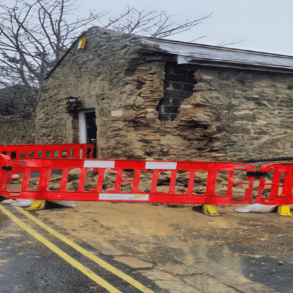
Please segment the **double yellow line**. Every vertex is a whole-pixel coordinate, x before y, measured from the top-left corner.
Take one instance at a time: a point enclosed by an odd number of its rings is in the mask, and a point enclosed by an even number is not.
[[[0,209],[9,217],[22,228],[37,239],[62,258],[76,268],[95,282],[106,289],[112,293],[121,293],[121,292],[90,270],[74,259],[56,246],[45,238],[32,229],[10,212],[1,205],[0,204]],[[76,244],[48,226],[27,212],[18,207],[15,207],[16,209],[30,219],[53,235],[61,240],[70,246],[102,267],[119,277],[126,281],[130,284],[144,293],[154,293],[154,292],[127,275],[117,269],[91,253]]]

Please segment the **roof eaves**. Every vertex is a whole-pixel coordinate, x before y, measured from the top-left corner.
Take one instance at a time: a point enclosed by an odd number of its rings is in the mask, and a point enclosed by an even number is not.
[[[288,58],[293,59],[293,55],[288,55],[280,54],[270,53],[259,51],[247,50],[234,48],[217,46],[203,44],[186,42],[181,41],[177,41],[165,39],[148,37],[142,37],[143,39],[147,39],[153,42],[154,43],[158,43],[160,42],[172,44],[176,45],[180,45],[192,47],[197,47],[213,49],[227,51],[237,52],[250,53],[254,54],[271,56]]]
[[[253,64],[248,62],[243,62],[245,61],[239,62],[235,61],[233,62],[230,60],[213,60],[202,58],[186,58],[185,56],[177,55],[177,63],[180,64],[191,64],[205,66],[227,67],[234,68],[245,69],[261,71],[266,71],[286,73],[291,73],[293,72],[293,68],[289,66],[288,67],[283,65],[281,66],[270,64],[269,66],[268,64],[256,63]]]
[[[213,62],[218,64],[222,62],[228,64],[249,65],[256,68],[260,67],[265,68],[273,68],[293,71],[293,56],[252,51],[214,46],[182,42],[156,38],[144,37],[142,41],[145,45],[149,45],[147,49],[149,51],[160,51],[166,54],[171,54],[176,56],[180,56],[186,60],[185,64],[190,63],[196,60],[196,62],[203,61]]]

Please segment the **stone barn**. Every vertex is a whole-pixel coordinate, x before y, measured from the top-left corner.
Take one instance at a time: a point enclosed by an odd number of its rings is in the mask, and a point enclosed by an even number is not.
[[[119,158],[175,160],[228,161],[275,158],[293,155],[293,57],[281,55],[189,43],[160,39],[125,35],[96,27],[92,27],[78,38],[46,78],[47,84],[37,108],[34,124],[35,143],[49,144],[54,143],[94,143],[96,147],[96,157],[103,159]],[[74,96],[80,104],[74,108],[75,115],[69,116],[67,99]]]

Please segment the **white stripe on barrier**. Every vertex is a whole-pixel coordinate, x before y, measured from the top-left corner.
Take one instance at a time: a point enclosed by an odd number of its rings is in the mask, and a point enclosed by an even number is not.
[[[149,199],[149,194],[101,194],[103,193],[99,194],[99,200],[127,200],[136,201],[134,200],[143,201],[148,201]]]
[[[84,167],[88,167],[101,168],[114,168],[115,165],[115,161],[84,161]]]
[[[146,162],[145,167],[145,169],[176,169],[177,167],[177,162]]]

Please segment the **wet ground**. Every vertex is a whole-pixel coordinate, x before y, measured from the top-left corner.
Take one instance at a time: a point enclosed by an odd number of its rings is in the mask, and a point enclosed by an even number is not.
[[[220,217],[211,217],[193,210],[191,206],[176,208],[160,205],[121,203],[76,202],[76,208],[62,208],[52,204],[45,210],[21,213],[23,209],[0,203],[2,207],[43,237],[54,246],[47,246],[18,224],[0,209],[0,268],[1,292],[115,292],[104,286],[97,277],[91,278],[84,272],[54,251],[52,247],[57,247],[95,275],[106,281],[120,292],[195,292],[221,293],[246,292],[277,292],[288,293],[293,292],[293,254],[292,249],[293,237],[291,231],[293,227],[293,217],[282,217],[275,213],[253,213],[243,214],[235,211],[235,206],[223,208],[217,207]],[[141,287],[107,269],[56,236],[59,233],[86,251],[104,261],[139,283]],[[54,230],[47,231],[37,220]],[[34,216],[29,219],[26,214]]]

